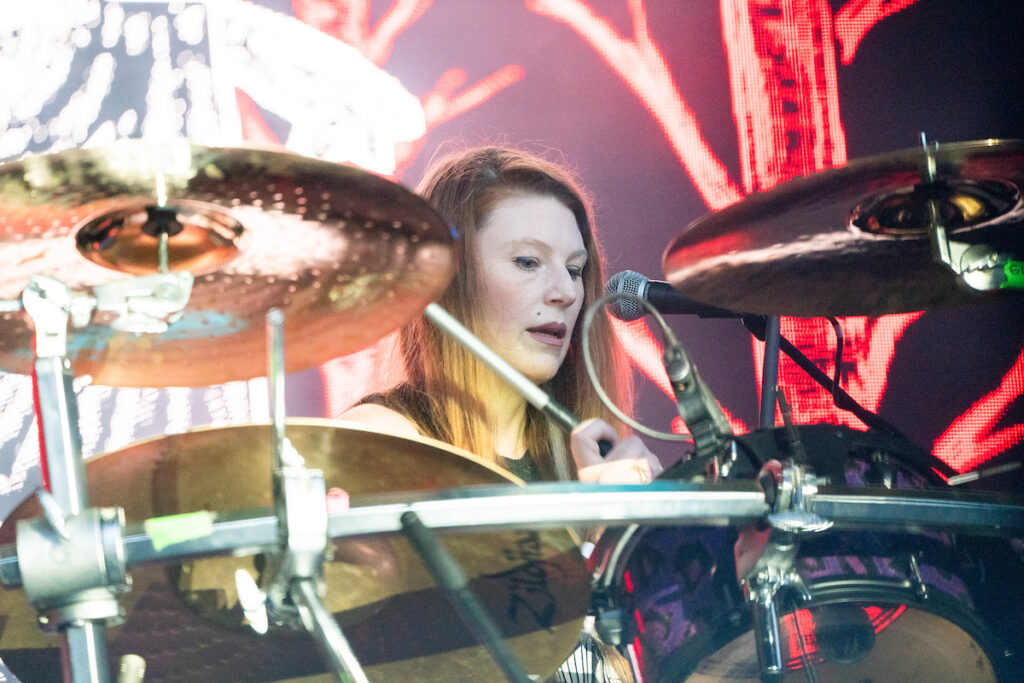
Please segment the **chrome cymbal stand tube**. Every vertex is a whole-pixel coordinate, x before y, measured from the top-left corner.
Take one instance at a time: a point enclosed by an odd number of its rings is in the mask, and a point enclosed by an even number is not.
[[[36,331],[34,376],[39,424],[49,490],[39,494],[45,513],[45,518],[19,521],[17,532],[17,553],[26,596],[40,614],[40,624],[61,633],[64,680],[105,682],[111,679],[104,629],[123,620],[123,613],[116,595],[128,589],[131,580],[126,573],[122,532],[124,516],[121,508],[89,508],[72,371],[67,356],[67,329],[75,303],[70,288],[55,279],[35,275],[22,295],[23,306],[32,319]]]
[[[129,589],[123,536],[124,516],[122,508],[89,508],[73,373],[68,356],[68,326],[85,327],[96,309],[115,313],[113,328],[133,333],[163,332],[181,315],[190,295],[193,279],[189,273],[164,273],[152,276],[129,278],[93,288],[92,294],[74,291],[61,281],[42,275],[33,275],[22,295],[21,306],[32,320],[35,332],[35,356],[33,375],[46,485],[38,494],[45,517],[18,522],[16,547],[24,594],[40,615],[40,624],[61,634],[64,678],[69,681],[109,681],[111,674],[103,629],[123,621],[123,612],[116,598]],[[5,302],[4,309],[15,309],[13,302]]]
[[[778,374],[781,336],[779,316],[768,316],[766,320],[765,345],[763,357],[762,378],[759,418],[759,429],[770,429],[775,426],[776,394],[778,383]]]
[[[284,315],[278,308],[267,313],[268,379],[274,443],[272,447],[274,508],[278,522],[279,551],[271,560],[271,579],[265,597],[266,614],[274,623],[305,628],[317,641],[331,667],[343,682],[367,683],[368,679],[336,621],[324,605],[323,565],[329,542],[326,486],[322,470],[306,468],[304,460],[285,436],[285,379],[283,329]]]

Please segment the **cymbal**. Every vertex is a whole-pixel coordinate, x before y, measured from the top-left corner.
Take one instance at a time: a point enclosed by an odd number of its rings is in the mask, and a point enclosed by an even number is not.
[[[280,628],[260,637],[244,624],[234,585],[234,570],[244,568],[259,581],[263,557],[201,559],[181,566],[133,568],[133,589],[121,599],[127,613],[125,625],[108,630],[108,648],[113,659],[129,652],[141,655],[147,662],[147,680],[275,680],[317,674],[326,670],[312,637]],[[343,540],[334,543],[334,560],[325,564],[326,606],[332,611],[371,680],[418,680],[425,676],[437,680],[500,680],[502,674],[465,628],[403,536]],[[443,541],[470,578],[470,584],[527,670],[546,679],[573,652],[589,602],[589,580],[574,534],[562,530],[512,531],[444,535]],[[199,510],[226,511],[271,506],[271,427],[267,424],[197,430],[145,441],[86,462],[91,505],[124,507],[129,524],[152,517]],[[375,494],[522,481],[475,456],[432,439],[399,437],[352,423],[309,419],[288,421],[286,434],[310,467],[323,469],[327,486],[344,488],[354,507],[372,502]],[[59,667],[57,641],[38,632],[30,605],[10,594],[0,601],[0,655],[15,673],[30,666],[38,679],[43,666]],[[39,515],[34,497],[17,508],[0,529],[0,543],[13,542],[15,520]]]
[[[662,263],[667,280],[682,293],[701,302],[739,312],[799,316],[846,315],[880,315],[991,300],[997,293],[970,291],[952,270],[932,258],[929,234],[930,200],[936,200],[951,240],[1024,252],[1024,140],[986,140],[942,145],[932,152],[937,168],[937,181],[923,187],[920,168],[926,162],[924,149],[912,149],[851,161],[849,165],[791,180],[693,222],[667,246]]]
[[[264,315],[272,306],[284,310],[286,338],[301,339],[302,344],[286,344],[286,369],[290,372],[305,369],[369,345],[417,315],[446,288],[455,270],[452,230],[427,203],[403,187],[359,169],[278,151],[200,146],[182,139],[170,141],[121,140],[106,146],[20,159],[0,166],[0,299],[18,299],[32,275],[50,275],[74,289],[93,287],[135,275],[158,273],[159,234],[166,231],[169,271],[190,271],[196,278],[184,316],[163,333],[139,335],[111,329],[109,313],[97,313],[90,325],[69,334],[68,353],[77,374],[90,374],[96,383],[112,386],[198,386],[250,378],[266,374]],[[33,327],[25,312],[0,313],[0,368],[19,373],[31,372]]]

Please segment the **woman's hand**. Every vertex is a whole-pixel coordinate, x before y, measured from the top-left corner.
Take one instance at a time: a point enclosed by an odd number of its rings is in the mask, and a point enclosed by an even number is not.
[[[590,419],[579,424],[570,434],[570,448],[577,467],[580,482],[614,484],[631,484],[648,483],[664,471],[658,459],[637,436],[630,436],[620,441],[616,432],[608,423],[598,419]],[[606,457],[601,457],[598,443],[601,439],[614,445]]]

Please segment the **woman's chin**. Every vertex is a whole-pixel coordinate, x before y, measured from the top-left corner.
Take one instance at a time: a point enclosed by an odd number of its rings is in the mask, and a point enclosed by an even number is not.
[[[558,372],[559,366],[552,367],[536,367],[520,372],[535,384],[541,385],[553,379]]]

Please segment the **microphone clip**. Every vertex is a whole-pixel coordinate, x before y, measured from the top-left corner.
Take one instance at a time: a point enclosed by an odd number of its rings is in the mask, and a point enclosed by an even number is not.
[[[663,357],[663,362],[676,400],[678,413],[693,437],[696,449],[694,457],[700,458],[717,454],[730,442],[733,435],[727,419],[706,384],[702,381],[696,368],[690,361],[683,347],[676,340],[672,340],[666,347]]]

